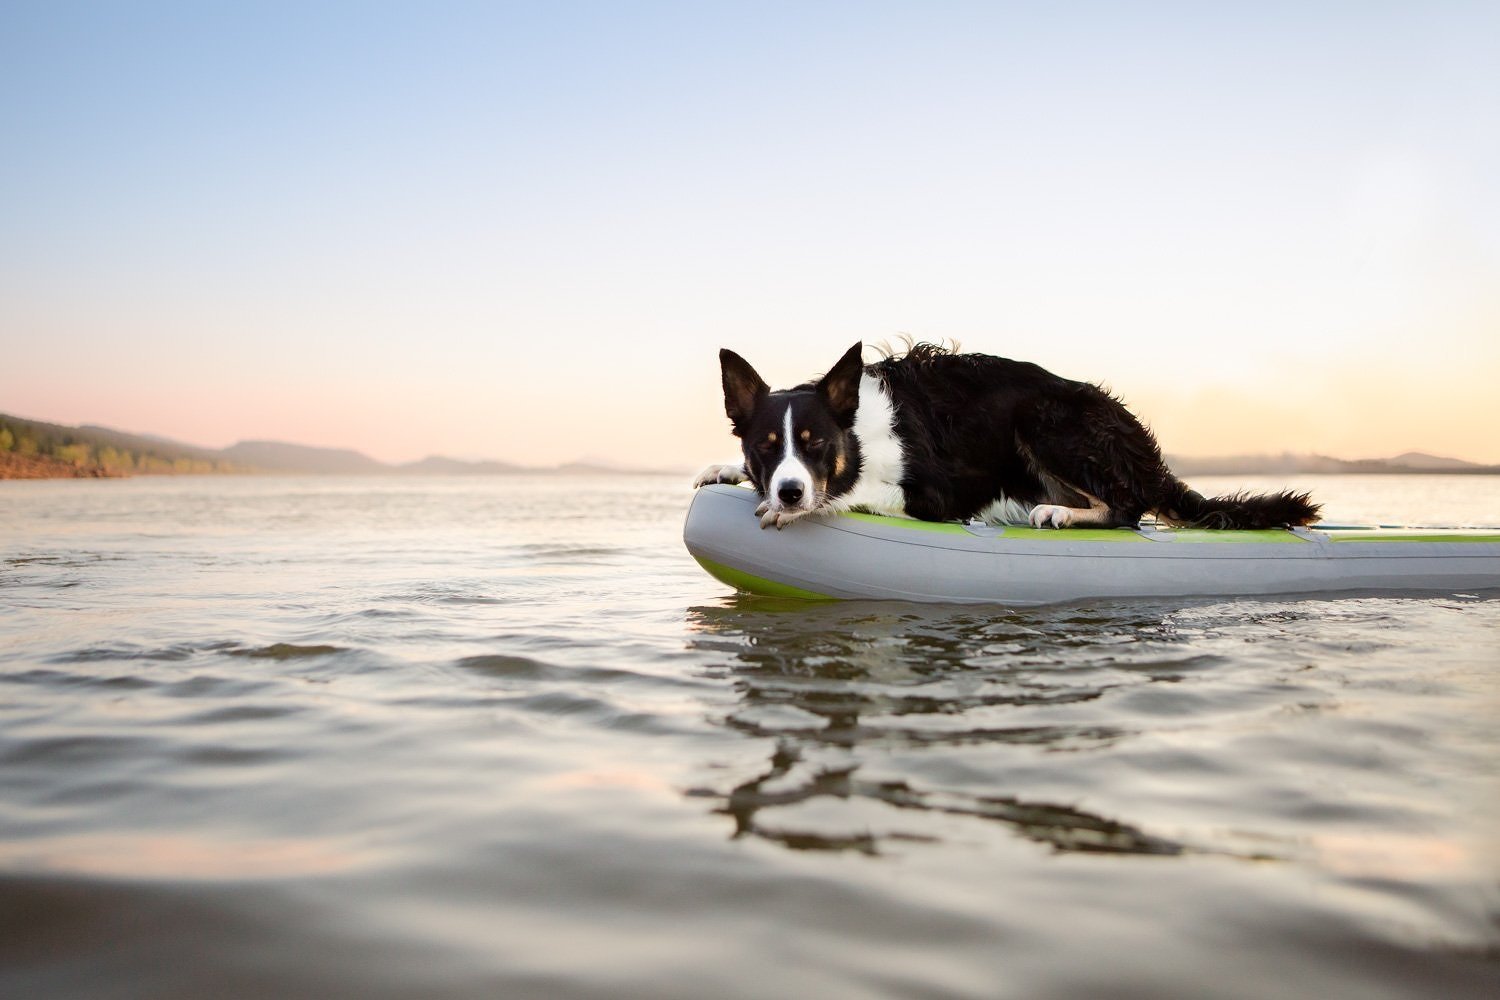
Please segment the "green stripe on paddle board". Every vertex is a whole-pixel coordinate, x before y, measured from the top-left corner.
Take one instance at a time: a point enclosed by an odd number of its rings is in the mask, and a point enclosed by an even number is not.
[[[999,536],[1009,540],[1077,542],[1142,542],[1147,540],[1136,532],[1125,528],[1034,528],[1007,525],[1002,528]]]
[[[1092,529],[1088,528],[1040,529],[1017,526],[1005,526],[999,530],[1004,537],[1031,540],[1132,542],[1145,540],[1127,529]],[[893,528],[972,537],[977,537],[962,524],[955,522],[937,522],[856,512],[844,512],[841,517]]]
[[[1139,542],[1149,540],[1138,532],[1123,528],[1075,528],[1057,529],[1007,525],[1000,527],[999,534],[1007,539],[1033,541],[1110,542]],[[1284,529],[1248,530],[1218,530],[1181,528],[1163,530],[1173,541],[1189,543],[1247,543],[1300,544],[1310,540]],[[956,522],[938,522],[857,512],[843,512],[840,517],[892,528],[974,537],[964,525]],[[1338,541],[1350,541],[1358,539],[1334,537]],[[1424,536],[1408,540],[1430,540]]]
[[[740,591],[765,596],[821,601],[835,600],[831,596],[810,591],[750,574],[696,555],[693,557],[709,574],[724,583]]]
[[[844,512],[842,517],[869,523],[905,529],[941,533],[967,535],[968,533],[961,524],[950,522],[937,522],[856,512]]]
[[[1177,528],[1163,530],[1162,534],[1167,535],[1176,542],[1197,543],[1274,543],[1305,543],[1307,539],[1285,529],[1244,530],[1232,529],[1228,530],[1212,529]]]
[[[1464,534],[1459,532],[1386,534],[1373,530],[1367,533],[1354,531],[1328,534],[1329,539],[1336,543],[1418,542],[1457,543],[1480,543],[1495,544],[1500,543],[1500,534]]]

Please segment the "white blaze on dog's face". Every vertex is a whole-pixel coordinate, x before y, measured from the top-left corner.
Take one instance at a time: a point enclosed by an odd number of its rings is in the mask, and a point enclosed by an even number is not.
[[[848,489],[859,473],[858,442],[850,432],[858,402],[862,345],[855,345],[820,382],[792,390],[772,392],[749,364],[731,351],[721,351],[726,410],[742,443],[746,473],[764,499],[761,510],[763,525],[781,525],[818,509],[828,498]]]
[[[774,510],[794,510],[811,511],[815,506],[814,500],[826,482],[826,476],[822,477],[823,483],[817,482],[813,472],[802,459],[799,445],[805,446],[805,440],[800,439],[794,420],[794,405],[787,405],[783,422],[782,455],[770,476],[767,495]]]

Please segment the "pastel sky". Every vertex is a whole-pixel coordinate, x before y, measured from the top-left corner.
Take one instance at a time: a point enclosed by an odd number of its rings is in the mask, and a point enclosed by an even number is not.
[[[546,464],[583,457],[690,468],[734,453],[718,391],[717,348],[733,346],[779,386],[822,372],[856,339],[945,338],[1111,386],[1155,427],[1167,452],[1198,455],[1290,450],[1370,458],[1416,449],[1500,464],[1500,6],[1492,2],[1202,3],[94,3],[6,0],[0,25],[0,412],[65,423],[98,423],[217,447],[251,437],[355,448],[391,461],[438,453]]]

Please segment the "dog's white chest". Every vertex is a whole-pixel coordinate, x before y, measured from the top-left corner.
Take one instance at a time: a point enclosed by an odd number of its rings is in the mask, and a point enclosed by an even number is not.
[[[905,502],[900,483],[904,475],[905,465],[902,443],[896,433],[894,407],[881,382],[867,374],[862,376],[853,431],[859,442],[861,458],[861,475],[848,493],[836,499],[838,507],[896,516],[905,516]]]

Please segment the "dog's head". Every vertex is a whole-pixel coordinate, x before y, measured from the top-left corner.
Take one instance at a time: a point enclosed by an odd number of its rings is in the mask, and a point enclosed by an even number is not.
[[[816,511],[830,498],[848,490],[858,478],[860,463],[858,442],[852,430],[859,401],[859,385],[863,373],[862,344],[854,344],[822,379],[789,390],[772,391],[748,362],[727,348],[720,353],[726,412],[742,445],[745,472],[766,502],[769,512],[794,516]]]

